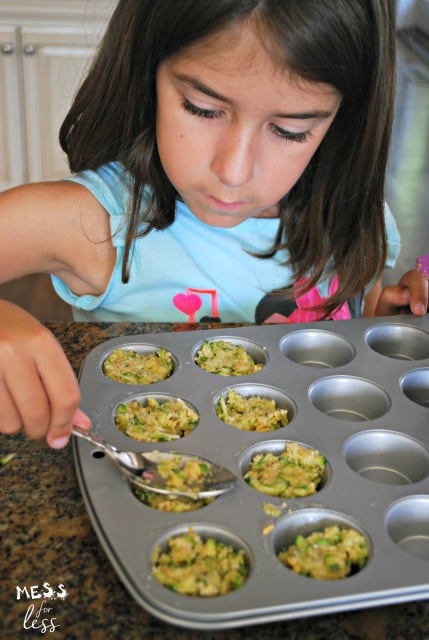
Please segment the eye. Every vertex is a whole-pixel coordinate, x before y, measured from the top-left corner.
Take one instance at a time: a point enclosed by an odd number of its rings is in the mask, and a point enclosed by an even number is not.
[[[311,131],[299,132],[294,132],[288,131],[277,126],[278,125],[271,124],[270,127],[274,134],[281,139],[288,141],[294,142],[301,143],[305,142],[311,134]]]
[[[190,102],[187,98],[183,98],[182,103],[183,109],[193,115],[201,118],[212,119],[220,118],[222,115],[222,111],[218,110],[203,109]]]

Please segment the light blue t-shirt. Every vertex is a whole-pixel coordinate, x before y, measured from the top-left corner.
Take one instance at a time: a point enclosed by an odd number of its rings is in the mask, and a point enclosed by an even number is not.
[[[195,217],[184,203],[177,201],[175,221],[164,230],[155,230],[136,240],[132,251],[129,282],[125,284],[120,280],[125,241],[126,213],[128,209],[130,180],[120,163],[110,163],[94,171],[85,171],[70,178],[88,188],[110,215],[112,242],[117,252],[115,267],[105,291],[99,296],[88,295],[76,296],[57,276],[52,276],[53,285],[58,295],[72,306],[75,320],[96,321],[188,322],[206,321],[213,318],[223,322],[255,322],[255,308],[261,308],[268,293],[293,282],[291,270],[282,264],[287,254],[279,251],[273,258],[261,259],[252,254],[264,252],[272,246],[280,220],[273,218],[251,218],[231,228],[209,226]],[[389,245],[388,266],[394,266],[399,250],[399,235],[392,214],[386,210]],[[319,286],[322,296],[327,296],[327,280]]]

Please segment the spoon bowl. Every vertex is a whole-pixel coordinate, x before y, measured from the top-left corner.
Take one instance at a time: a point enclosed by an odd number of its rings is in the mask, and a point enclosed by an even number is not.
[[[106,453],[129,482],[144,490],[174,497],[184,497],[197,500],[216,497],[231,490],[235,486],[237,478],[231,471],[200,456],[187,453],[154,451],[145,453],[130,451],[122,451],[106,441],[92,430],[84,430],[74,425],[73,430],[74,435],[89,442]],[[172,469],[176,475],[181,474],[187,464],[193,462],[198,464],[200,473],[198,481],[181,482],[179,486],[170,485],[169,475],[166,471],[167,468]]]

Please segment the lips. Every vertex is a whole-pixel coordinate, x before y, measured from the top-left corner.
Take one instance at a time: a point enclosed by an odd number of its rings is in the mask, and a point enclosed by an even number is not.
[[[230,202],[217,199],[213,196],[208,196],[210,202],[218,209],[226,211],[235,211],[241,208],[245,205],[245,201],[240,201]]]

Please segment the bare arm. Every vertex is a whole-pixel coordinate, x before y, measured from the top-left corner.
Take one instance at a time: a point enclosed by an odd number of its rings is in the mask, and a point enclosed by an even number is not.
[[[115,253],[109,238],[110,233],[108,215],[92,195],[83,186],[70,182],[57,182],[25,185],[0,194],[0,282],[3,283],[22,276],[37,273],[49,273],[59,275],[76,294],[98,294],[103,291],[109,279],[115,259]]]
[[[55,273],[77,294],[97,294],[103,291],[109,278],[116,257],[109,236],[108,215],[88,191],[79,185],[64,182],[27,185],[0,194],[0,283],[33,273]],[[10,434],[24,429],[30,438],[45,438],[52,447],[66,446],[73,424],[88,428],[89,420],[78,408],[80,396],[78,383],[64,353],[52,334],[27,312],[8,302],[0,301],[0,433]]]

